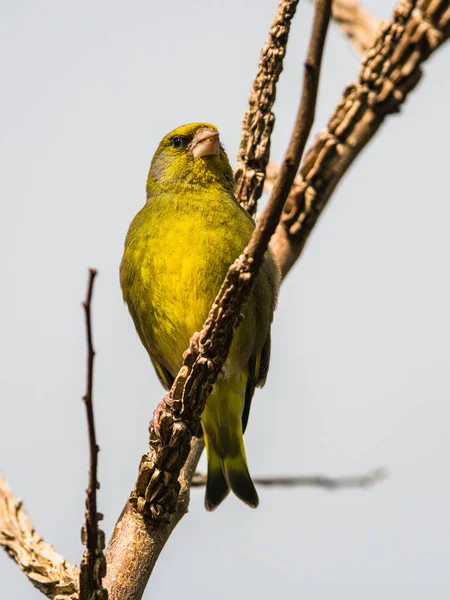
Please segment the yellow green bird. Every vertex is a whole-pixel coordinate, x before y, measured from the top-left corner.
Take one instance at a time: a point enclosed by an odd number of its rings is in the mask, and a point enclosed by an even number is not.
[[[206,123],[192,123],[175,129],[163,138],[152,160],[147,181],[147,202],[131,223],[125,242],[125,248],[120,270],[122,292],[140,338],[164,387],[169,389],[183,361],[183,352],[199,340],[195,333],[200,331],[230,265],[242,252],[254,231],[254,221],[235,199],[233,173],[227,156],[220,142],[217,127]],[[272,253],[268,250],[233,341],[222,377],[215,383],[201,418],[208,463],[205,506],[210,511],[219,505],[231,489],[242,500],[253,508],[259,504],[258,496],[249,473],[243,440],[254,389],[265,384],[270,358],[270,329],[280,281],[279,269]]]

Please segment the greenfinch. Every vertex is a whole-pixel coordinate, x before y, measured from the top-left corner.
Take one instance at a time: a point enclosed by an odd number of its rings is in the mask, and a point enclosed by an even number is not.
[[[129,226],[120,272],[122,292],[138,334],[164,387],[169,390],[183,362],[183,352],[198,343],[198,335],[230,265],[244,250],[254,230],[254,221],[235,199],[233,172],[215,126],[207,123],[192,123],[175,129],[163,138],[152,160],[147,181],[147,202]],[[280,280],[280,271],[270,248],[266,253],[252,292],[234,337],[222,375],[214,385],[201,417],[207,457],[206,509],[212,510],[219,505],[231,489],[237,497],[252,507],[259,505],[258,496],[248,470],[243,437],[255,388],[265,383],[269,365],[271,340],[270,331]]]

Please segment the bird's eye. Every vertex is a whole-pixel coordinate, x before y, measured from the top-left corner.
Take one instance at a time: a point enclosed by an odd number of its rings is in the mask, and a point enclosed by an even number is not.
[[[172,139],[172,146],[177,149],[181,147],[183,144],[184,143],[182,138],[177,136]]]

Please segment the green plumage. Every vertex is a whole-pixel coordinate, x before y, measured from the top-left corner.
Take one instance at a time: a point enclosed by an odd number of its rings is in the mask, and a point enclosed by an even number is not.
[[[241,253],[248,242],[254,228],[254,222],[235,200],[233,193],[233,174],[224,150],[218,143],[217,129],[210,124],[194,123],[174,130],[163,139],[152,161],[147,184],[147,202],[130,225],[120,271],[122,291],[140,338],[152,361],[163,385],[168,389],[183,362],[183,353],[195,331],[200,331],[230,265]],[[226,365],[225,380],[216,382],[201,418],[208,459],[208,477],[205,504],[210,511],[226,497],[229,488],[248,505],[257,506],[258,498],[248,471],[243,442],[243,435],[255,386],[263,385],[267,373],[270,354],[270,328],[279,285],[279,271],[272,254],[268,250],[244,314],[244,318],[236,332]]]

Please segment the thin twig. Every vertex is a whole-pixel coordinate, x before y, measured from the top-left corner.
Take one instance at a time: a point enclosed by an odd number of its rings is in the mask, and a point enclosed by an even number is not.
[[[270,28],[268,38],[261,52],[257,73],[253,81],[248,102],[248,107],[243,119],[240,146],[238,152],[235,174],[236,183],[235,190],[236,197],[245,209],[253,216],[256,212],[258,200],[262,194],[266,168],[270,154],[270,140],[275,120],[275,116],[272,110],[275,100],[277,82],[283,68],[283,61],[286,51],[291,22],[295,14],[299,0],[280,0],[277,12]]]
[[[94,283],[97,271],[90,268],[86,299],[82,304],[85,314],[86,335],[87,343],[87,376],[86,393],[83,398],[86,408],[90,455],[90,468],[86,502],[86,516],[82,531],[82,540],[86,547],[80,566],[80,600],[108,600],[108,591],[102,587],[102,579],[106,573],[106,561],[104,553],[105,540],[103,531],[99,528],[98,523],[103,516],[97,512],[97,490],[99,486],[97,474],[98,455],[99,449],[96,438],[93,404],[93,384],[95,351],[93,345],[91,306]]]
[[[254,477],[253,482],[258,485],[263,486],[270,486],[277,487],[281,486],[288,487],[299,486],[318,487],[330,490],[336,490],[348,488],[362,488],[374,485],[386,479],[387,475],[386,471],[382,468],[378,468],[361,475],[337,477],[320,476],[272,477]],[[206,485],[206,474],[200,473],[195,473],[191,485],[194,487],[200,487]]]

